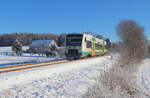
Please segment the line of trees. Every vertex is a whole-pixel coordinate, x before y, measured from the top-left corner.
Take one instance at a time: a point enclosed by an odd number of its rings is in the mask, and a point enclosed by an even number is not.
[[[57,46],[62,46],[64,45],[65,37],[66,34],[60,34],[60,35],[52,33],[45,33],[41,34],[37,33],[12,33],[10,34],[0,34],[0,46],[12,46],[13,42],[17,39],[20,41],[23,46],[28,45],[29,45],[33,42],[31,41],[38,40],[50,40],[48,39],[53,40],[59,45]]]
[[[59,46],[64,46],[64,44],[66,33],[59,34],[51,33],[42,33],[44,34],[38,33],[11,33],[9,34],[0,34],[0,46],[12,46],[14,41],[17,39],[23,46],[27,46],[31,44],[33,42],[31,41],[38,40],[54,40],[57,44]],[[110,43],[111,44],[109,39],[106,39],[107,43],[109,44],[108,47],[110,47]],[[96,35],[96,37],[101,38],[103,39],[102,35]]]

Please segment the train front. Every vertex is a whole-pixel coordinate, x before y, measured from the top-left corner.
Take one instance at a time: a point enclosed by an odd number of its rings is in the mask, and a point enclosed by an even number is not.
[[[82,45],[83,34],[67,34],[66,38],[65,53],[67,58],[72,58],[70,59],[75,58],[80,58],[81,57],[81,53]]]

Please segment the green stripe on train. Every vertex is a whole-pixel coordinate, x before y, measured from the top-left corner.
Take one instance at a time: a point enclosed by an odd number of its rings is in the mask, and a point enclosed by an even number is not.
[[[92,52],[81,52],[81,54],[92,54]],[[105,54],[105,52],[94,52],[97,54]]]
[[[91,39],[95,41],[96,39],[97,38],[93,38]]]
[[[81,54],[91,54],[91,52],[81,52]]]

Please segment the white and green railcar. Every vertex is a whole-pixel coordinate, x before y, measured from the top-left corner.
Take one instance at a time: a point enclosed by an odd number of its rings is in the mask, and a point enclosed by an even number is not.
[[[107,49],[105,48],[107,44],[105,40],[97,38],[94,36],[90,34],[67,34],[66,37],[65,52],[67,58],[78,58],[82,57],[91,56],[101,55],[107,53]]]

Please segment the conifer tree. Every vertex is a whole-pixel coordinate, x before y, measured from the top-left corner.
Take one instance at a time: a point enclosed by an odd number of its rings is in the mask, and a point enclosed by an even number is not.
[[[19,56],[23,55],[22,54],[22,45],[17,38],[13,43],[12,46],[12,51],[13,51]]]

